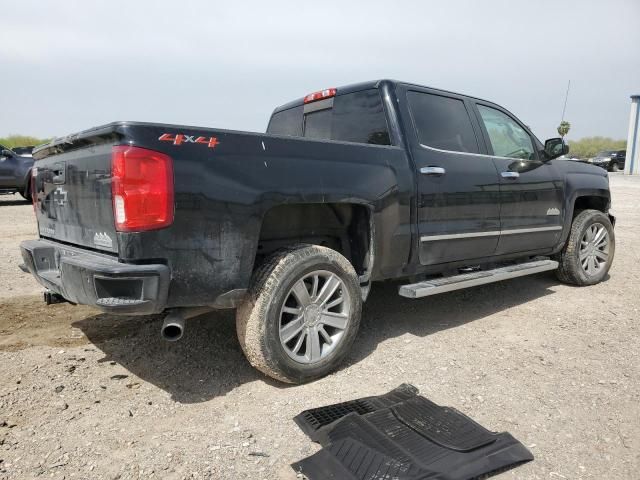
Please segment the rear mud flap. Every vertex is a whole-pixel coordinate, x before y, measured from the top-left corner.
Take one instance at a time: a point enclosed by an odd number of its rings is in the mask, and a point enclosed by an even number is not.
[[[440,406],[419,395],[415,387],[404,384],[384,395],[365,398],[304,411],[294,419],[303,431],[314,441],[324,446],[319,452],[292,465],[295,471],[304,473],[310,480],[329,479],[360,480],[466,480],[486,478],[532,460],[533,456],[525,447],[508,433],[493,433],[453,408]]]

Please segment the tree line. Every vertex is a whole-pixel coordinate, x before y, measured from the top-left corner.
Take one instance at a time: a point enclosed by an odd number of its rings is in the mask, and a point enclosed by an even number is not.
[[[11,135],[6,137],[0,137],[0,145],[10,148],[29,146],[35,146],[49,141],[49,139],[44,139],[31,136],[19,135]]]
[[[586,137],[579,140],[567,140],[570,148],[569,156],[577,156],[580,158],[585,158],[594,157],[598,152],[606,150],[626,150],[626,140],[617,140],[607,137],[596,136],[592,137]]]

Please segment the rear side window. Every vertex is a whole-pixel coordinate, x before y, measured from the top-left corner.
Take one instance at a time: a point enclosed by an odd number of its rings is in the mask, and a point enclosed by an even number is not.
[[[303,107],[302,105],[281,111],[272,116],[267,129],[268,133],[279,135],[298,136],[302,136],[302,125]]]
[[[419,92],[411,91],[406,94],[419,142],[423,145],[444,150],[473,153],[479,153],[478,143],[471,122],[469,115],[463,101],[458,99]]]
[[[335,97],[333,107],[331,139],[351,142],[384,145],[390,145],[389,133],[380,95],[377,89],[371,89]]]

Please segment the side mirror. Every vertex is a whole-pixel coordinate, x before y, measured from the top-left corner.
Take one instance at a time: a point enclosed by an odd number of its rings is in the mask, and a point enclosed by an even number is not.
[[[569,151],[569,145],[565,144],[562,138],[552,138],[545,141],[544,151],[546,156],[548,160],[554,159],[563,155],[566,155]]]
[[[7,149],[3,149],[0,153],[1,156],[9,157],[12,158],[16,156],[16,154],[12,151]]]

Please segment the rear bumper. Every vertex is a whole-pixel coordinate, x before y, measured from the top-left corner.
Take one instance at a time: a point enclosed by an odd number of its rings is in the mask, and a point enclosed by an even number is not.
[[[94,306],[104,311],[119,314],[143,314],[160,313],[166,308],[170,279],[170,272],[168,266],[160,264],[140,265],[120,263],[114,257],[68,246],[47,240],[41,239],[21,242],[21,250],[26,269],[46,288],[61,295],[70,302]]]

